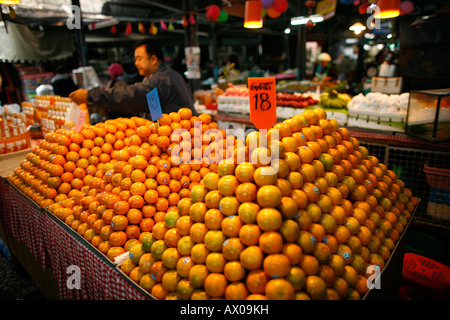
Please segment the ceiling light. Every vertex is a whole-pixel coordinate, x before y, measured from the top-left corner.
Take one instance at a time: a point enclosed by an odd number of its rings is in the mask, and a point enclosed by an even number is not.
[[[284,31],[285,34],[290,34],[291,33],[291,29],[290,28],[286,28]]]
[[[316,15],[307,16],[303,16],[295,17],[291,18],[291,25],[301,25],[305,24],[310,20],[314,23],[318,23],[323,21],[324,20],[323,16],[319,14],[314,14]]]
[[[366,28],[362,23],[358,22],[354,24],[348,29],[350,30],[354,32],[354,33],[358,35],[359,34],[363,31],[367,29]]]
[[[255,29],[262,28],[263,24],[262,19],[262,5],[261,1],[258,1],[252,0],[250,1],[246,1],[245,4],[245,14],[244,27],[246,28]]]
[[[375,13],[374,18],[377,19],[385,19],[394,18],[400,15],[400,0],[378,0],[377,3],[379,10],[376,10]]]
[[[0,0],[0,4],[9,5],[13,5],[18,4],[22,1],[18,0]]]

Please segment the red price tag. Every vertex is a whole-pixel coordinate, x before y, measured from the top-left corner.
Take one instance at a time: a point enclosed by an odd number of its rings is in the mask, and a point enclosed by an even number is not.
[[[75,127],[75,131],[79,133],[82,127],[85,122],[86,118],[87,110],[81,110]]]
[[[249,97],[250,105],[250,119],[255,126],[259,129],[264,129],[269,130],[273,126],[277,119],[276,106],[276,81],[274,77],[256,77],[252,78],[248,78]]]

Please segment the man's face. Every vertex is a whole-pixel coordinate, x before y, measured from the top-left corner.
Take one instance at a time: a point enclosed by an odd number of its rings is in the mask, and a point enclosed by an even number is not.
[[[144,46],[140,46],[135,49],[135,65],[138,71],[140,76],[146,77],[150,76],[156,69],[156,63],[157,61],[156,56],[152,55],[154,56],[149,57],[147,52],[146,51],[146,47],[143,45]]]

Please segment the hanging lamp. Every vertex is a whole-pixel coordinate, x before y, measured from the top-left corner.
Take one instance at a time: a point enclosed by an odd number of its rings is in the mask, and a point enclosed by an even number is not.
[[[254,29],[262,28],[263,24],[261,16],[262,9],[262,5],[261,1],[250,0],[245,2],[245,15],[244,26],[245,28]]]
[[[366,30],[366,26],[365,26],[360,22],[355,22],[351,27],[350,25],[349,30],[353,31],[356,35],[359,35],[362,31]]]
[[[18,4],[22,1],[20,0],[0,0],[0,4],[9,5],[13,5]]]
[[[374,19],[385,19],[394,18],[400,15],[400,0],[378,0],[377,3],[378,8],[379,6],[379,10],[375,11]]]

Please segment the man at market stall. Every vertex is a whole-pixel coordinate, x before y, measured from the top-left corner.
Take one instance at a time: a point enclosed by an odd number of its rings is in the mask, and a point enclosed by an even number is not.
[[[331,56],[328,53],[324,52],[320,54],[319,53],[317,60],[318,62],[314,69],[314,81],[324,82],[336,79],[337,75],[337,73],[336,66],[331,62],[332,60]]]
[[[139,41],[134,48],[135,65],[140,75],[144,77],[143,81],[138,83],[122,86],[110,88],[98,87],[88,90],[80,89],[71,93],[69,96],[76,104],[90,103],[96,106],[105,108],[109,111],[119,112],[128,114],[149,113],[149,109],[146,94],[155,88],[157,89],[158,95],[163,113],[175,112],[182,108],[190,108],[195,116],[197,114],[194,108],[193,96],[181,75],[171,68],[164,64],[164,54],[161,46],[156,40],[151,39]]]

